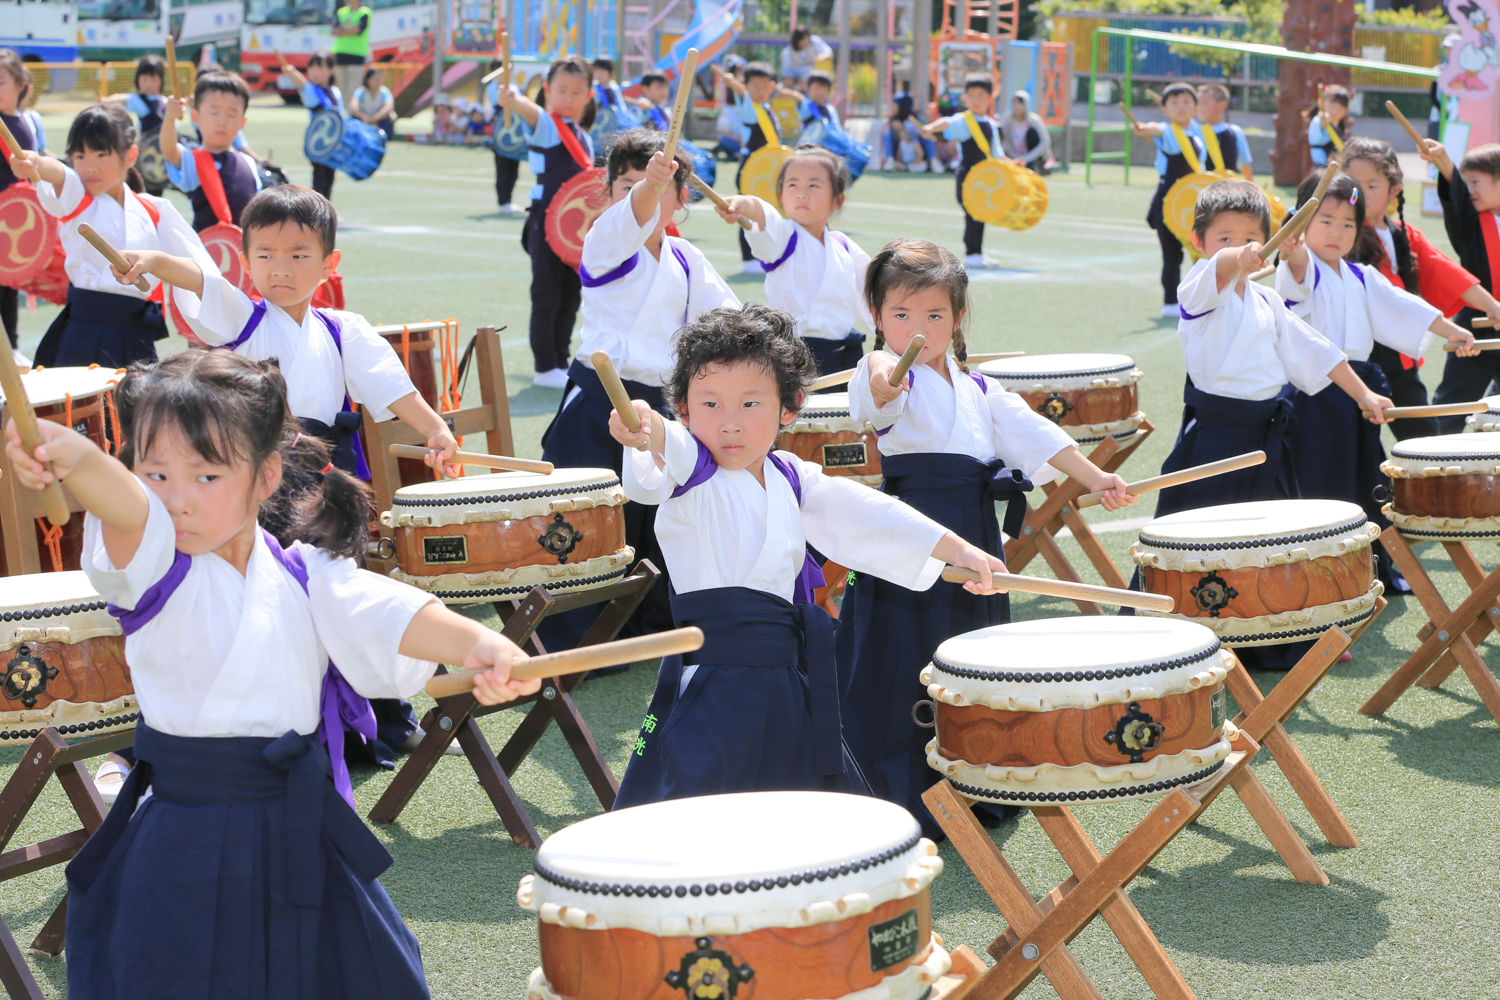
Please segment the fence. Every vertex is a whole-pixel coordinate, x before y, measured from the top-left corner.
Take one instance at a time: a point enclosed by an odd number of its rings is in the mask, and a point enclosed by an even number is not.
[[[33,105],[40,96],[93,103],[109,95],[134,92],[135,62],[106,62],[45,63],[29,62],[25,66],[31,72],[33,87]],[[371,63],[385,72],[384,84],[398,94],[409,81],[426,67],[425,63]],[[185,98],[192,95],[197,67],[191,63],[184,61],[177,64],[179,90]],[[169,85],[164,88],[164,93],[171,93]]]

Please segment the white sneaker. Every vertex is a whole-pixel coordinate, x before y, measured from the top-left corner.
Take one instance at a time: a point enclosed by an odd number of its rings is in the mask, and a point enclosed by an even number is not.
[[[534,386],[550,389],[560,390],[566,387],[568,380],[567,370],[563,368],[557,368],[549,371],[536,373],[532,382]]]
[[[1181,319],[1181,312],[1178,304],[1163,304],[1161,311],[1162,318]]]
[[[741,274],[756,275],[763,275],[766,273],[763,263],[756,259],[752,259],[743,262]]]
[[[941,161],[933,160],[931,167],[931,172],[935,174],[941,174],[945,172],[945,168]]]
[[[421,743],[427,734],[420,726],[411,733],[403,744],[401,749],[408,751],[414,751]],[[462,756],[466,753],[455,738],[444,748],[443,755]]]
[[[909,172],[916,173],[923,173],[928,171],[929,167],[927,161],[919,161],[912,163],[909,167]]]
[[[964,261],[966,268],[981,269],[989,269],[999,267],[999,262],[981,253],[982,254],[970,254],[965,257]]]
[[[112,805],[116,800],[126,778],[130,772],[129,768],[113,760],[106,760],[99,768],[94,777],[94,785],[106,805]]]
[[[13,349],[12,353],[15,364],[19,369],[26,370],[32,367],[32,360],[26,356],[18,349]]]
[[[513,217],[526,214],[527,210],[512,202],[499,207],[499,214],[503,217]]]

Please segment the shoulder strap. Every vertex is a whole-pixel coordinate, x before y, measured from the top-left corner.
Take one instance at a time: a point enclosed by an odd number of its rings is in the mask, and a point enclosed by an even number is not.
[[[968,375],[980,389],[982,394],[987,395],[989,391],[989,380],[980,373],[969,371]]]
[[[128,636],[142,628],[157,616],[185,578],[191,566],[192,556],[177,550],[172,563],[165,575],[146,591],[133,609],[125,609],[112,604],[107,605],[107,611],[120,622],[122,630]]]
[[[58,221],[61,223],[66,223],[71,221],[83,213],[93,203],[93,198],[91,194],[85,193],[79,204],[74,211],[63,217]]]
[[[962,116],[970,132],[972,139],[983,153],[987,159],[993,158],[993,152],[990,139],[981,127],[975,115],[970,111],[965,111]]]
[[[570,123],[554,113],[549,112],[563,144],[581,169],[586,170],[593,168],[593,160],[585,151],[579,139],[574,133]]]
[[[672,253],[683,269],[687,282],[687,286],[685,290],[685,303],[683,323],[687,325],[691,306],[691,269],[685,255],[676,244],[668,243]]]
[[[1195,173],[1202,173],[1202,163],[1198,156],[1195,145],[1182,127],[1173,122],[1169,124],[1172,132],[1191,170]]]
[[[219,222],[225,224],[232,224],[232,218],[222,180],[213,153],[200,147],[192,152],[201,188],[205,197]]]
[[[1353,262],[1345,261],[1346,266],[1348,266],[1352,272],[1362,285],[1366,285],[1366,278],[1364,274],[1362,266]]]
[[[312,307],[315,316],[322,322],[334,341],[338,354],[342,359],[342,349],[341,326],[340,322],[326,310]]]
[[[1227,169],[1216,131],[1212,125],[1208,125],[1201,130],[1203,141],[1211,161],[1217,171],[1223,171]]]
[[[782,255],[773,262],[763,263],[763,270],[767,273],[773,272],[783,265],[795,252],[798,242],[798,232],[794,229],[792,234]]]
[[[285,550],[270,532],[262,527],[261,535],[268,549],[275,560],[292,575],[306,593],[308,592],[308,573],[306,565],[301,553],[295,550]]]
[[[767,458],[786,479],[790,485],[800,508],[802,500],[800,479],[787,462],[776,455],[774,451],[767,454]]]
[[[235,350],[244,344],[254,333],[266,315],[267,305],[265,299],[255,301],[252,307],[252,315],[236,339],[226,344],[220,346],[224,349]]]
[[[810,603],[814,601],[817,588],[824,583],[822,568],[810,549],[805,549],[803,564],[793,584],[793,604]],[[803,504],[800,478],[790,465],[772,451],[766,456],[770,462],[787,480],[799,507]]]
[[[633,271],[639,262],[639,250],[621,264],[602,275],[594,278],[581,263],[578,269],[579,278],[583,287],[593,288],[602,286],[613,282],[627,275]]]
[[[160,226],[160,212],[148,199],[137,192],[131,191],[137,201],[142,207],[151,220],[154,228]]]
[[[770,114],[762,104],[751,104],[756,115],[757,121],[767,145],[778,145],[780,141],[779,133]]]
[[[695,438],[698,452],[694,469],[687,481],[675,488],[670,497],[674,499],[701,485],[711,479],[718,469],[707,446]]]

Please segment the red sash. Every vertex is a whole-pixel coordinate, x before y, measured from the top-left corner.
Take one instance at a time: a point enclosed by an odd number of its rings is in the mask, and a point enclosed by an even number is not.
[[[232,225],[233,221],[220,175],[212,153],[203,149],[195,149],[193,155],[200,185],[205,197],[220,223]],[[230,150],[228,155],[237,155],[234,151]]]
[[[562,143],[581,169],[587,170],[593,168],[593,161],[587,154],[567,122],[555,114],[549,113],[559,133]]]
[[[127,188],[128,193],[133,195],[145,211],[155,227],[160,226],[160,211],[137,192]],[[65,223],[73,220],[83,213],[92,203],[94,199],[91,194],[85,193],[78,206],[73,212],[62,218],[60,222]],[[159,283],[147,298],[147,301],[164,302],[164,285]],[[222,198],[222,185],[220,191]]]
[[[1495,212],[1484,211],[1479,214],[1490,273],[1489,291],[1493,294],[1500,288],[1500,226],[1497,222]]]

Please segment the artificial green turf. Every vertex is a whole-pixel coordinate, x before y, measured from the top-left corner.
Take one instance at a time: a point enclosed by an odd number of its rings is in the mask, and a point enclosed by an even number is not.
[[[1287,726],[1362,840],[1359,850],[1329,849],[1275,765],[1263,755],[1256,769],[1333,879],[1322,888],[1296,884],[1233,795],[1223,795],[1198,825],[1181,834],[1133,884],[1132,897],[1199,997],[1288,998],[1492,997],[1500,993],[1499,848],[1489,826],[1500,805],[1496,774],[1500,732],[1460,674],[1435,693],[1414,688],[1383,718],[1363,717],[1356,709],[1415,646],[1415,631],[1426,620],[1413,599],[1398,597],[1356,648],[1356,662],[1337,668]],[[486,322],[502,325],[518,452],[534,457],[559,393],[533,388],[526,339],[529,268],[516,240],[522,220],[497,217],[488,151],[395,144],[377,177],[358,185],[341,175],[335,187],[349,306],[381,322],[457,316],[465,333]],[[1132,479],[1155,474],[1177,430],[1183,372],[1174,322],[1159,319],[1158,249],[1143,220],[1151,189],[1141,182],[1124,188],[1115,168],[1102,168],[1089,189],[1078,174],[1050,176],[1051,208],[1039,227],[1022,235],[990,230],[985,249],[1011,272],[974,275],[970,349],[1127,353],[1144,369],[1140,404],[1160,429],[1122,470]],[[441,998],[519,997],[537,959],[534,917],[516,905],[513,893],[533,854],[512,844],[465,762],[447,758],[395,824],[375,828],[396,859],[383,881],[420,941],[433,994]],[[933,238],[959,250],[961,225],[951,177],[871,174],[856,184],[838,225],[869,251],[896,235]],[[544,835],[596,813],[598,803],[554,728],[512,779]],[[584,684],[576,701],[617,774],[622,772],[655,676],[649,664]],[[933,886],[934,923],[949,944],[983,949],[1005,926],[959,857],[945,845],[946,871]],[[0,889],[0,912],[24,947],[62,895],[62,872],[52,869],[15,879]],[[1147,988],[1101,921],[1075,940],[1073,949],[1106,998],[1148,995]],[[1033,821],[1022,819],[993,832],[1009,861],[1035,892],[1047,892],[1069,874]],[[250,139],[305,182],[309,170],[298,154],[304,111],[257,105],[251,112]],[[760,281],[739,277],[733,229],[697,211],[685,229],[743,297],[761,297]],[[1151,806],[1134,802],[1078,808],[1079,818],[1103,850],[1113,845]],[[54,784],[10,843],[27,844],[69,830],[67,802]],[[391,780],[387,773],[355,769],[357,803],[366,813]],[[1067,602],[1023,596],[1013,602],[1020,619],[1075,614]],[[1455,571],[1429,547],[1422,554],[1449,602],[1465,592]],[[64,959],[30,959],[49,996],[65,994]],[[518,723],[519,713],[500,713],[480,723],[496,747]],[[1101,535],[1117,565],[1129,569],[1130,531]],[[34,345],[55,310],[22,315],[23,336]],[[1149,515],[1150,500],[1119,515],[1090,511],[1091,524]],[[48,117],[52,148],[61,148],[66,119]],[[1062,543],[1088,580],[1097,578],[1072,542]],[[1443,248],[1441,224],[1412,218]],[[1425,373],[1434,386],[1444,359],[1439,347]],[[1493,544],[1475,549],[1487,566],[1500,560]],[[1056,996],[1040,978],[1022,996]],[[732,190],[732,170],[721,163],[720,190]],[[0,760],[7,774],[21,751],[6,750]]]

